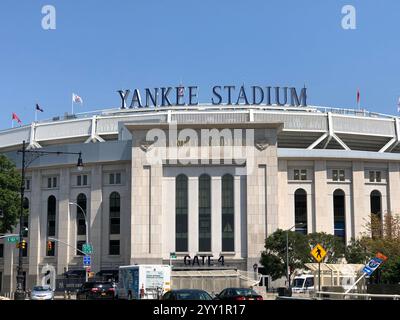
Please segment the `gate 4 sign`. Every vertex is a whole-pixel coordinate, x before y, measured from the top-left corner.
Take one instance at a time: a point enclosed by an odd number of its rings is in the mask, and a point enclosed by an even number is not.
[[[326,250],[319,244],[317,244],[313,249],[311,252],[311,254],[317,262],[321,262],[326,255]]]

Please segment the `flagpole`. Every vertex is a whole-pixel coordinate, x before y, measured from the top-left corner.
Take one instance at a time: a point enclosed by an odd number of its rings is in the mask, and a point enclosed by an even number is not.
[[[37,108],[35,108],[35,122],[37,122]]]
[[[14,120],[12,118],[12,128],[14,128]]]

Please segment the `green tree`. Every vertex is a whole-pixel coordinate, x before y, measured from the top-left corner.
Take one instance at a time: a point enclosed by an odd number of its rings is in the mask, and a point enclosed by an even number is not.
[[[14,164],[5,155],[0,155],[0,209],[2,209],[4,217],[0,219],[0,233],[12,232],[13,228],[16,224],[19,216],[20,196],[19,192],[20,190],[21,177]]]
[[[367,247],[365,243],[360,239],[351,239],[351,240],[348,246],[346,247],[345,252],[345,257],[347,262],[351,264],[363,264],[367,263],[367,262],[371,256],[371,253],[369,252]]]
[[[324,263],[337,263],[339,259],[344,256],[345,249],[345,245],[342,239],[336,236],[322,232],[318,233],[312,233],[307,235],[308,242],[310,246],[310,249],[314,248],[318,243],[325,249],[327,253],[326,258],[324,258]]]
[[[389,212],[389,213],[384,214],[383,219],[379,215],[371,214],[366,225],[366,231],[358,240],[352,240],[346,249],[346,260],[350,263],[359,263],[363,264],[373,257],[379,252],[384,254],[388,258],[371,277],[371,282],[379,282],[396,284],[400,282],[400,215],[394,215]]]
[[[265,246],[265,251],[262,252],[260,262],[265,268],[267,273],[275,280],[286,275],[286,235],[286,231],[279,229],[266,239]],[[304,266],[304,262],[310,260],[309,249],[307,238],[305,235],[295,232],[289,231],[288,234],[289,268],[289,281],[295,269],[301,268]]]

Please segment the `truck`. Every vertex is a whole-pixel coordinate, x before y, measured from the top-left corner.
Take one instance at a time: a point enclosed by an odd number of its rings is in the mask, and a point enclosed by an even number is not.
[[[119,279],[116,296],[119,299],[135,300],[144,299],[160,299],[162,295],[171,289],[171,265],[128,265],[128,266],[119,266]]]

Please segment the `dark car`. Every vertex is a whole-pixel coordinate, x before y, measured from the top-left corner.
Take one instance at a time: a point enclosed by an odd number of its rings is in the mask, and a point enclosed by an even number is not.
[[[216,295],[216,299],[219,300],[234,300],[238,301],[243,300],[263,300],[262,296],[260,295],[252,289],[246,288],[226,288],[220,293]]]
[[[64,277],[68,279],[84,279],[86,276],[86,270],[70,270],[64,273]]]
[[[167,292],[163,295],[162,300],[212,300],[212,298],[206,291],[194,289],[182,289],[180,290],[172,290]]]
[[[102,270],[96,273],[96,280],[102,281],[113,282],[118,282],[119,270]]]
[[[112,283],[110,282],[85,282],[78,291],[77,294],[77,300],[86,300],[107,299],[114,299],[115,297],[115,289]]]

